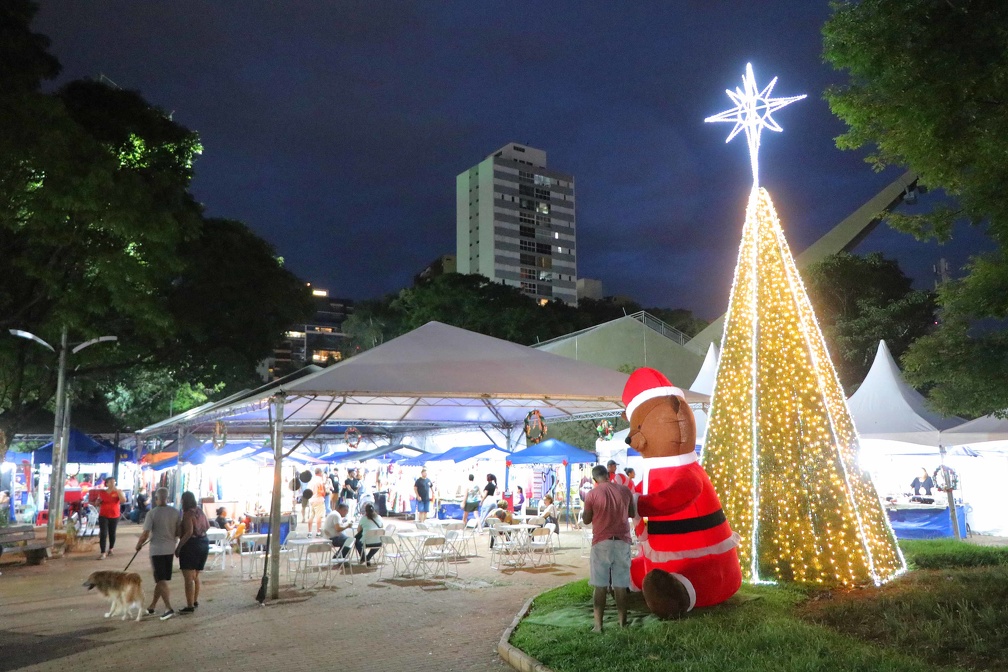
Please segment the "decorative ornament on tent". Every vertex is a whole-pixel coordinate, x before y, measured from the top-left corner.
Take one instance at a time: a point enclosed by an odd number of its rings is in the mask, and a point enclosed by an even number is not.
[[[757,89],[751,65],[747,64],[742,87],[726,93],[737,105],[704,121],[735,123],[728,141],[744,129],[748,142],[753,179],[730,297],[702,461],[719,496],[725,516],[742,538],[738,551],[744,576],[752,582],[787,581],[823,586],[881,585],[907,568],[876,490],[869,476],[857,466],[859,440],[819,327],[768,192],[759,187],[758,154],[761,130],[782,131],[770,114],[803,97],[771,98],[776,77],[762,90]]]
[[[543,419],[540,412],[537,408],[527,414],[524,421],[524,432],[527,444],[537,444],[546,438],[548,428]]]
[[[597,425],[596,429],[599,439],[608,441],[612,439],[615,432],[613,424],[608,420],[604,419]]]
[[[344,438],[350,449],[355,449],[359,446],[362,436],[361,432],[355,427],[350,426],[345,431]]]
[[[227,428],[225,423],[221,421],[217,421],[214,426],[214,431],[212,439],[212,445],[215,450],[220,450],[227,444]]]
[[[953,468],[946,466],[939,466],[934,472],[932,476],[935,486],[939,491],[944,492],[953,491],[957,489],[959,484],[959,478],[957,473]]]

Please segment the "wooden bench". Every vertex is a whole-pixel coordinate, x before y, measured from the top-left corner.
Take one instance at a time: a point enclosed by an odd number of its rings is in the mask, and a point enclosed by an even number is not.
[[[20,553],[24,554],[29,565],[37,565],[44,561],[49,555],[49,547],[45,540],[36,541],[34,527],[30,525],[13,525],[0,528],[0,553]]]

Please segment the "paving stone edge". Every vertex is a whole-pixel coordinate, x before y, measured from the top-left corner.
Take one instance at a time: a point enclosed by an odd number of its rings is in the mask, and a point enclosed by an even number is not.
[[[498,644],[497,651],[502,660],[519,672],[554,672],[549,668],[520,649],[510,644],[509,641],[513,631],[530,610],[533,602],[537,595],[527,600],[503,634]]]

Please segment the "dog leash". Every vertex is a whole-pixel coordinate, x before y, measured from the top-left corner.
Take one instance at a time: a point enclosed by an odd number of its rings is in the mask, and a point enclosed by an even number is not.
[[[130,560],[127,564],[123,571],[125,572],[129,567],[138,554],[141,549],[149,542],[145,541],[140,548],[137,548],[134,554]]]

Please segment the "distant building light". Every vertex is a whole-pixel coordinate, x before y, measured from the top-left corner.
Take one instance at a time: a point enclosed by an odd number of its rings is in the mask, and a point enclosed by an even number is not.
[[[304,338],[306,333],[298,331],[287,331],[286,334],[286,338],[290,338],[295,339]]]
[[[324,289],[312,289],[312,295],[316,297],[328,297],[328,290]]]

